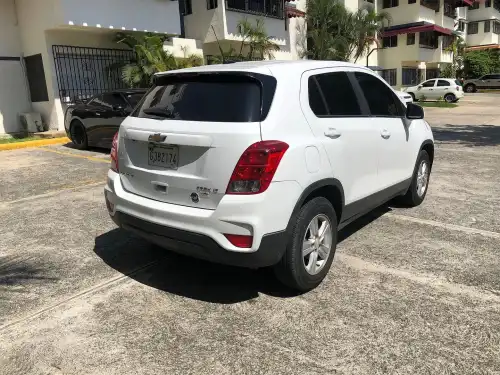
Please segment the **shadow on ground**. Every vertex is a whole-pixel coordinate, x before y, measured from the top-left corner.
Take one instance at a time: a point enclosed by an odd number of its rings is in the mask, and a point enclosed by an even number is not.
[[[488,125],[451,125],[449,124],[442,127],[437,126],[432,128],[435,140],[442,143],[463,145],[468,147],[485,146],[495,146],[500,145],[500,126]]]
[[[95,152],[97,153],[108,154],[110,153],[110,149],[105,148],[95,147],[92,146],[85,150],[88,151]],[[72,142],[69,142],[61,146],[74,150],[80,151]]]
[[[0,300],[4,299],[8,299],[10,293],[30,292],[29,286],[34,283],[42,281],[47,282],[45,281],[55,282],[57,279],[44,275],[44,271],[45,267],[41,265],[33,263],[33,260],[20,257],[21,256],[6,256],[0,258]]]
[[[96,237],[94,251],[107,264],[114,269],[143,284],[163,291],[192,299],[215,303],[228,304],[252,300],[259,296],[259,293],[282,298],[295,297],[297,293],[283,286],[274,276],[272,269],[268,268],[255,270],[226,266],[183,256],[160,248],[136,237],[121,229],[116,229]],[[384,207],[372,213],[361,218],[339,232],[339,243],[390,210]]]

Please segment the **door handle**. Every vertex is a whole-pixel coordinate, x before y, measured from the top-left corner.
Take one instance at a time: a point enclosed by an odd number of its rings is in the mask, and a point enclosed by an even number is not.
[[[385,139],[386,139],[390,138],[391,134],[390,133],[387,129],[383,129],[381,132],[381,137]]]
[[[324,132],[324,134],[325,136],[330,138],[333,139],[339,138],[341,135],[341,133],[334,128],[330,128]]]

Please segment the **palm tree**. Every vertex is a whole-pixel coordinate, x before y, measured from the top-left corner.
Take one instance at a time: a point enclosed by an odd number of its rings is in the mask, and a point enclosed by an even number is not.
[[[176,58],[170,53],[164,50],[164,43],[167,37],[154,34],[129,34],[117,33],[115,41],[126,45],[135,52],[135,60],[127,64],[118,64],[111,67],[121,69],[122,79],[129,87],[145,87],[149,86],[155,73],[194,66],[203,65],[203,58],[197,55],[188,55],[184,48],[184,58]]]
[[[248,48],[246,59],[251,60],[258,58],[264,58],[273,59],[275,50],[279,52],[280,48],[269,36],[265,28],[265,24],[263,20],[258,18],[254,26],[246,17],[238,22],[237,27],[237,31],[242,37],[241,45],[239,52],[239,56],[243,57],[243,50],[246,45]]]
[[[379,39],[385,23],[389,24],[391,18],[386,12],[377,13],[370,8],[364,7],[353,13],[341,3],[335,0],[308,0],[306,20],[307,28],[305,37],[300,38],[308,44],[303,46],[304,54],[310,59],[327,60],[356,61],[363,55],[368,53],[371,45]]]

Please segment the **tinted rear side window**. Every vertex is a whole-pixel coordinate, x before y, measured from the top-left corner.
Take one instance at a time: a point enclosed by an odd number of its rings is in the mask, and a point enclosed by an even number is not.
[[[362,116],[357,97],[345,72],[336,72],[334,73],[328,73],[311,76],[309,79],[309,100],[312,111],[318,116],[322,116],[326,115],[333,116]]]
[[[144,118],[208,122],[256,122],[261,121],[261,86],[258,81],[242,76],[220,76],[214,74],[202,76],[184,78],[180,76],[163,77],[157,81],[157,85],[147,93],[139,108],[134,112],[133,116]]]
[[[444,80],[438,80],[437,85],[438,86],[444,87],[445,86],[451,86],[449,82]]]

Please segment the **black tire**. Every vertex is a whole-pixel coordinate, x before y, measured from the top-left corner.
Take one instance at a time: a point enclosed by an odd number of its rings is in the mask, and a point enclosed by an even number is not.
[[[449,93],[444,96],[444,100],[448,103],[452,103],[456,101],[456,98],[454,94],[450,93]]]
[[[74,146],[78,149],[83,150],[88,149],[88,139],[86,131],[84,125],[78,120],[74,120],[71,122],[70,129],[70,136]]]
[[[473,84],[468,84],[464,87],[464,91],[468,93],[472,93],[477,91],[477,89],[475,85]]]
[[[313,289],[321,283],[327,274],[331,266],[335,252],[337,240],[337,217],[334,209],[330,201],[323,197],[318,197],[311,200],[303,206],[293,220],[290,240],[284,255],[281,261],[274,268],[276,276],[281,282],[289,287],[301,292],[305,292]],[[332,241],[330,251],[320,271],[316,274],[312,275],[306,269],[303,254],[303,243],[310,222],[319,215],[323,215],[327,217],[330,223],[332,229],[331,234]]]
[[[417,158],[417,162],[414,169],[414,173],[412,177],[411,185],[405,195],[401,197],[398,201],[407,207],[415,207],[420,205],[424,200],[428,190],[428,185],[430,180],[431,168],[430,158],[428,154],[425,150],[422,150]],[[422,162],[426,162],[428,170],[428,175],[425,187],[423,194],[419,194],[417,190],[418,184],[418,179],[419,169]]]
[[[417,102],[418,101],[413,93],[409,93],[409,94],[412,98],[413,102]]]

